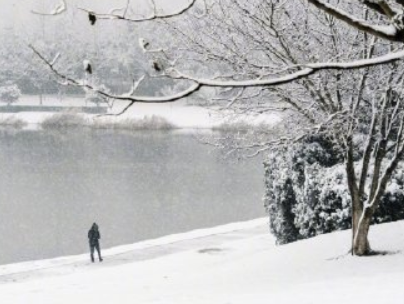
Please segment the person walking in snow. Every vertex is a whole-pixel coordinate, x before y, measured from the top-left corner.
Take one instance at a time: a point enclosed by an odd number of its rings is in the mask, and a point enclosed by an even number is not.
[[[91,261],[94,262],[94,250],[97,250],[99,261],[102,262],[103,260],[101,256],[99,240],[101,238],[98,225],[95,223],[94,222],[91,228],[88,232],[88,237],[90,248]]]

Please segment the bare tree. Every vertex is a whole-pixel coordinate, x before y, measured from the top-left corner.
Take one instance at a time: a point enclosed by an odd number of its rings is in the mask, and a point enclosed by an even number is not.
[[[269,150],[281,144],[290,144],[314,133],[330,138],[339,147],[345,161],[347,181],[352,203],[353,231],[352,250],[355,255],[365,255],[372,252],[368,241],[369,225],[392,174],[403,155],[404,143],[402,133],[403,116],[402,111],[402,87],[403,75],[398,62],[389,65],[341,73],[337,71],[320,71],[298,81],[275,87],[264,86],[253,89],[249,86],[231,86],[232,90],[225,93],[228,105],[244,112],[269,112],[278,110],[287,111],[295,121],[285,119],[283,128],[277,128],[283,135],[269,141],[254,139],[252,143],[242,146],[236,146],[235,149],[247,148],[261,152]],[[357,58],[368,61],[381,53],[386,53],[401,49],[401,45],[388,44],[344,24],[326,14],[320,14],[304,4],[258,1],[246,4],[236,1],[219,1],[208,16],[195,24],[196,20],[190,19],[189,23],[182,21],[170,25],[174,33],[183,38],[183,43],[187,43],[185,49],[190,58],[206,57],[203,63],[222,68],[224,72],[211,82],[221,81],[238,83],[247,82],[246,78],[284,73],[283,66],[289,71],[293,66],[298,72],[307,68],[298,64],[303,61],[326,62],[336,58],[347,61]],[[194,39],[192,33],[184,31],[193,25],[199,32],[198,40]],[[365,12],[363,18],[372,18],[371,12]]]

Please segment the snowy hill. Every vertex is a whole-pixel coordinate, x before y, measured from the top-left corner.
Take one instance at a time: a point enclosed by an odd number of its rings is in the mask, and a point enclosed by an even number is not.
[[[268,234],[266,220],[262,219],[173,236],[114,249],[107,252],[103,263],[88,264],[88,256],[69,257],[0,267],[0,304],[32,303],[51,304],[94,303],[250,303],[297,303],[301,304],[318,303],[402,303],[404,296],[404,221],[371,227],[370,239],[374,249],[388,251],[388,254],[363,258],[353,257],[347,254],[350,241],[350,231],[334,233],[279,247],[275,246],[273,238]]]

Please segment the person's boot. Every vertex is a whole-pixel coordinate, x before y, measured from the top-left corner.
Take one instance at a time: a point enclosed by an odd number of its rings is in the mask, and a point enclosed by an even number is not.
[[[93,255],[91,255],[91,259],[92,263],[94,263],[94,259]]]
[[[100,257],[99,260],[101,263],[103,260],[103,258]]]

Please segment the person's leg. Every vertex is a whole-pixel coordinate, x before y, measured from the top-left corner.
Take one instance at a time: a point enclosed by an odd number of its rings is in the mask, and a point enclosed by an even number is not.
[[[94,262],[94,245],[90,244],[90,251],[91,261]]]
[[[101,258],[100,246],[98,242],[96,245],[96,247],[95,245],[98,255],[100,263],[102,260],[103,262],[102,256]]]

